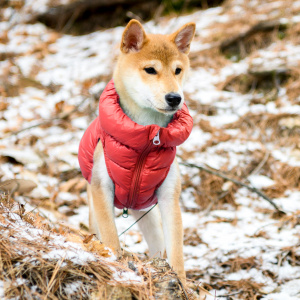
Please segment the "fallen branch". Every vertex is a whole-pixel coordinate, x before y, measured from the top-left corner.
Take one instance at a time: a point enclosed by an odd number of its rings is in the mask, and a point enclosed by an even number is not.
[[[185,166],[198,169],[217,176],[229,181],[230,181],[240,186],[242,186],[253,192],[257,194],[271,204],[278,212],[282,214],[286,214],[285,212],[280,209],[279,208],[272,200],[259,190],[257,188],[253,187],[250,186],[240,181],[233,178],[231,178],[224,174],[210,169],[203,166],[201,166],[194,164],[186,162],[180,162],[180,164]]]

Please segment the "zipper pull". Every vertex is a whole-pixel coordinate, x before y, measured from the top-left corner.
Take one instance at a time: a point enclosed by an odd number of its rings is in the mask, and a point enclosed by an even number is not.
[[[122,218],[123,217],[124,218],[128,218],[128,208],[123,208]]]
[[[159,135],[160,129],[155,136],[153,140],[153,144],[156,145],[160,145],[160,140]]]

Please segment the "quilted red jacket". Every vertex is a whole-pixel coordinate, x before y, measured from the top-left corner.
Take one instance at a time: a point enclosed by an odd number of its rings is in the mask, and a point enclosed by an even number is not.
[[[183,108],[175,113],[171,122],[164,128],[157,125],[152,125],[142,126],[132,121],[123,111],[119,104],[119,97],[114,87],[113,79],[108,84],[100,97],[99,110],[99,116],[91,123],[81,139],[78,156],[80,166],[83,176],[91,183],[93,163],[93,153],[100,138],[103,145],[106,165],[108,173],[115,186],[115,196],[114,203],[117,208],[129,208],[137,210],[149,207],[157,202],[156,190],[162,184],[168,173],[176,153],[176,147],[184,142],[188,137],[192,129],[193,121],[184,103]]]

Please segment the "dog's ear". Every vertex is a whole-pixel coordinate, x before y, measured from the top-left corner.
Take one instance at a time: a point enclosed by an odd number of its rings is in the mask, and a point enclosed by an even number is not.
[[[190,44],[194,36],[195,32],[196,24],[191,22],[184,25],[174,33],[170,35],[171,41],[173,41],[176,45],[179,50],[180,51],[186,54],[188,54],[190,50]]]
[[[144,30],[142,26],[138,20],[132,19],[128,24],[125,29],[123,33],[121,45],[121,51],[125,53],[134,52],[138,52],[142,48],[144,43],[146,39],[146,35]]]

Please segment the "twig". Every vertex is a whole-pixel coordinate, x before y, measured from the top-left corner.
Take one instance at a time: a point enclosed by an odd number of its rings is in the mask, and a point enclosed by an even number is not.
[[[194,164],[186,162],[180,162],[180,164],[185,166],[198,169],[217,176],[229,181],[230,181],[236,184],[244,187],[253,192],[257,194],[271,204],[277,211],[281,213],[286,214],[285,212],[280,209],[279,208],[272,200],[259,190],[254,187],[252,187],[240,181],[229,177],[224,174],[221,173],[207,168],[203,166],[201,166]]]
[[[256,236],[262,228],[264,228],[268,226],[277,224],[279,222],[272,222],[267,224],[266,224],[260,227],[254,232],[253,236]]]
[[[165,2],[161,2],[159,6],[157,8],[155,12],[154,11],[153,19],[155,23],[155,25],[157,25],[162,14],[165,9]]]
[[[186,299],[187,300],[189,300],[188,296],[182,282],[181,281],[179,277],[176,272],[174,272],[176,277],[177,277],[177,279],[183,292]]]
[[[149,283],[150,291],[150,296],[152,299],[153,294],[152,289],[152,281],[150,268],[149,267],[148,272]]]
[[[237,291],[239,292],[230,293],[232,294],[222,295],[217,295],[217,297],[226,298],[230,297],[231,296],[237,295],[242,293],[244,291]]]
[[[263,159],[258,165],[251,173],[251,175],[255,175],[258,174],[258,173],[263,166],[264,166],[268,159],[270,154],[267,150],[266,152]]]
[[[34,125],[24,128],[20,130],[11,132],[7,135],[2,138],[3,139],[10,137],[14,135],[18,135],[20,133],[31,129],[34,128],[49,124],[56,120],[63,120],[67,118],[72,114],[77,111],[80,106],[87,100],[90,98],[85,98],[75,107],[70,112],[66,113],[63,113],[59,115],[56,117],[50,119],[44,120]]]
[[[143,24],[144,22],[139,16],[131,11],[128,11],[126,14],[127,17],[131,19],[135,19],[139,21],[139,22]]]
[[[72,15],[68,21],[64,26],[61,31],[65,33],[67,33],[74,23],[78,17],[81,12],[81,10],[82,9],[79,8],[75,9],[75,10]],[[62,28],[56,28],[59,30]]]

